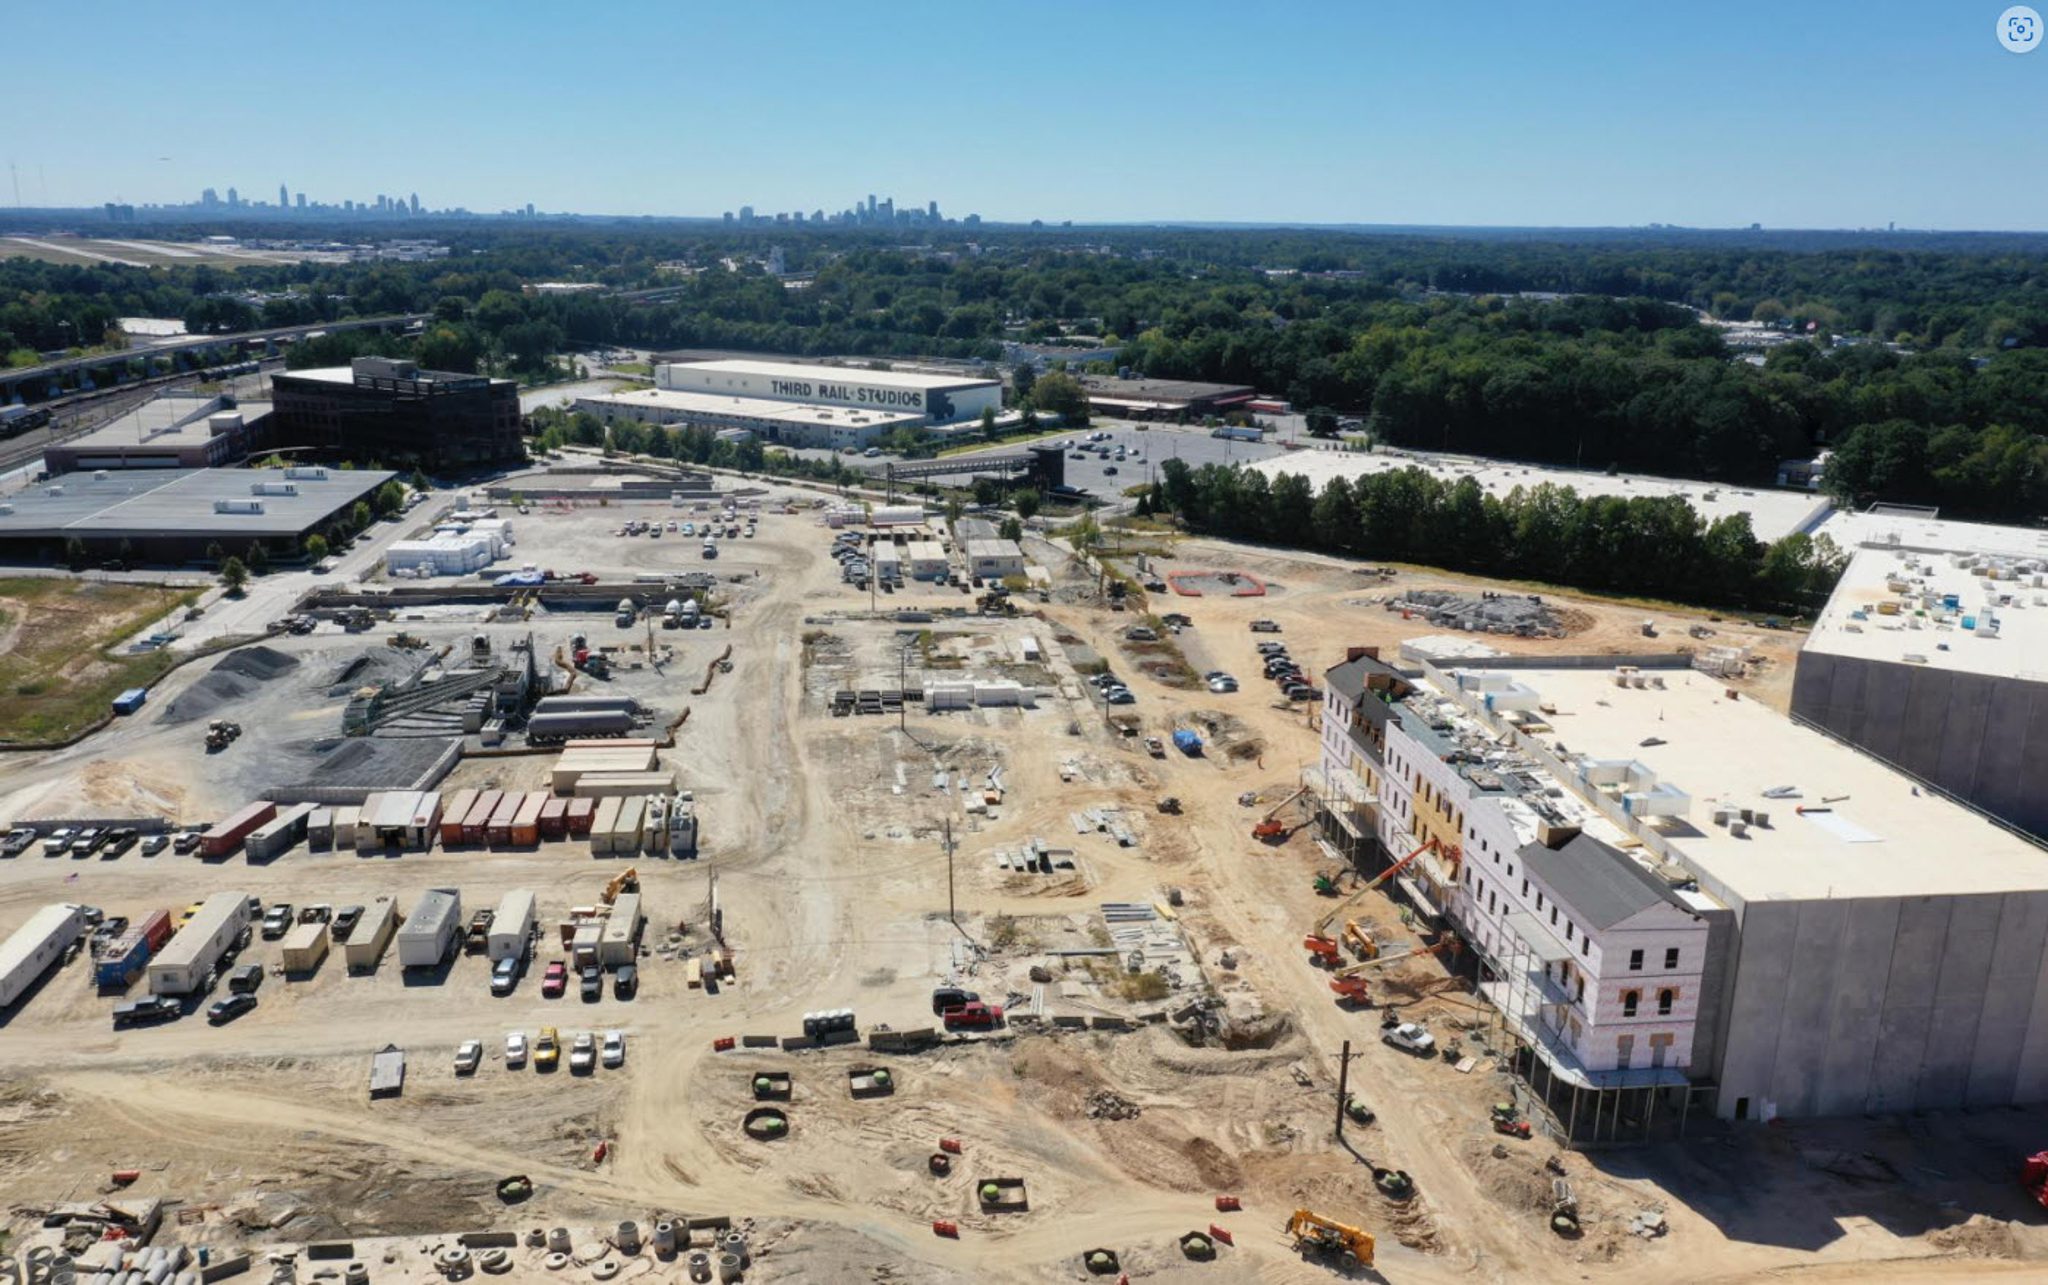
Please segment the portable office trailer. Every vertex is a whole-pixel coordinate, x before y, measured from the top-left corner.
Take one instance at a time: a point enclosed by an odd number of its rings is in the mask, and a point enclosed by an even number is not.
[[[613,852],[623,854],[637,853],[640,849],[642,833],[645,821],[646,801],[644,796],[636,795],[622,799],[617,828],[614,832]]]
[[[501,795],[498,804],[486,822],[486,840],[493,846],[508,844],[511,840],[512,823],[523,802],[524,794],[514,791],[507,791]]]
[[[535,922],[535,898],[530,890],[516,889],[506,893],[498,904],[487,941],[487,957],[492,961],[517,957],[524,951]]]
[[[397,921],[395,900],[386,894],[374,897],[344,947],[345,964],[351,973],[370,971],[376,967],[395,932]]]
[[[635,957],[642,924],[641,899],[638,893],[623,893],[615,901],[602,929],[599,948],[599,963],[611,967],[632,962]]]
[[[623,802],[621,797],[608,797],[597,801],[594,819],[589,829],[593,853],[608,853],[613,851],[614,836]],[[590,802],[586,798],[577,802]]]
[[[545,800],[538,818],[538,832],[542,839],[557,840],[565,837],[568,831],[567,813],[569,800],[558,797],[550,797]]]
[[[277,811],[275,803],[265,800],[259,800],[248,805],[208,830],[200,839],[199,852],[203,857],[214,858],[227,856],[240,846],[248,835],[275,817]]]
[[[461,931],[461,904],[459,892],[453,889],[430,889],[422,894],[397,934],[400,965],[404,967],[433,967],[445,960],[453,950]]]
[[[332,848],[334,839],[334,809],[330,807],[315,807],[308,815],[306,827],[306,839],[310,850],[326,850]]]
[[[287,974],[309,974],[316,970],[326,957],[330,949],[331,935],[328,924],[319,922],[300,923],[288,932],[281,944],[282,967]]]
[[[443,817],[442,796],[439,791],[421,791],[412,796],[411,812],[400,846],[409,851],[427,851],[431,849]]]
[[[592,773],[584,775],[575,785],[575,794],[579,797],[601,798],[615,796],[643,796],[653,793],[666,793],[673,788],[673,776],[664,772],[632,772],[628,773]]]
[[[465,842],[463,827],[468,813],[473,808],[479,793],[476,789],[466,788],[453,792],[445,797],[440,828],[441,843],[444,848],[453,847]]]
[[[597,806],[597,800],[587,798],[567,799],[564,815],[569,835],[573,837],[584,837],[590,835]]]
[[[249,834],[244,841],[245,857],[251,861],[271,860],[287,851],[305,835],[313,808],[312,804],[297,804],[289,807]]]
[[[538,845],[540,837],[540,818],[542,811],[550,800],[546,792],[529,792],[521,797],[520,805],[513,818],[510,829],[510,842],[518,846]]]
[[[63,954],[85,929],[83,907],[69,904],[54,904],[40,908],[0,946],[0,1009],[10,1007],[62,958]]]
[[[572,961],[578,968],[587,963],[598,962],[602,945],[603,921],[595,919],[576,921],[569,936],[569,948]]]
[[[150,992],[160,995],[184,995],[196,991],[249,922],[248,895],[240,891],[222,891],[207,898],[193,918],[182,927],[147,966]]]
[[[460,826],[460,842],[471,844],[484,842],[489,819],[496,810],[503,797],[503,792],[498,790],[485,790],[476,794]]]

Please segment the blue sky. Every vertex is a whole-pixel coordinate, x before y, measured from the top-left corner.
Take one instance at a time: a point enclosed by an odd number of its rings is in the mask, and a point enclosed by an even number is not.
[[[1037,3],[506,3],[102,5],[18,5],[7,21],[9,127],[0,138],[27,205],[191,200],[204,185],[274,200],[280,181],[323,200],[417,191],[425,204],[663,214],[844,207],[869,192],[991,218],[1565,225],[1642,224],[2024,228],[2048,227],[2048,51],[2014,57],[1993,40],[2002,0],[1545,3]]]

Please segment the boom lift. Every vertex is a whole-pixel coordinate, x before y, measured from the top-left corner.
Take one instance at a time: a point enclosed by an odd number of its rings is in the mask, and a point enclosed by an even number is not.
[[[1454,934],[1446,932],[1439,941],[1431,945],[1389,956],[1384,954],[1344,969],[1332,976],[1330,985],[1340,1000],[1363,1005],[1369,1001],[1369,988],[1364,974],[1375,967],[1444,952],[1455,954],[1459,946],[1459,940]]]
[[[1400,860],[1334,907],[1304,939],[1304,946],[1312,955],[1312,961],[1330,967],[1341,961],[1340,943],[1326,934],[1326,930],[1344,909],[1360,898],[1384,885],[1401,870],[1426,852],[1440,848],[1439,840],[1432,838]],[[1374,949],[1365,953],[1366,958],[1371,959],[1378,952]],[[1346,937],[1351,937],[1352,922],[1347,924]],[[1369,941],[1361,929],[1358,936]]]
[[[1285,1231],[1293,1238],[1296,1250],[1305,1256],[1315,1254],[1350,1259],[1365,1268],[1373,1265],[1376,1241],[1371,1234],[1359,1228],[1340,1223],[1306,1209],[1297,1209],[1288,1220]]]
[[[1288,826],[1279,820],[1280,814],[1306,794],[1308,788],[1304,786],[1297,789],[1268,812],[1252,829],[1252,836],[1263,841],[1273,841],[1284,842],[1298,826]]]

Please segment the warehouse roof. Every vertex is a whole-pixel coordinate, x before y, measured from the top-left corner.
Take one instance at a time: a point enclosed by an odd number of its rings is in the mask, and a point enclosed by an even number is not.
[[[1143,402],[1163,404],[1165,408],[1197,401],[1248,400],[1256,395],[1256,390],[1248,386],[1174,380],[1121,379],[1092,375],[1081,380],[1092,401]]]
[[[895,411],[668,389],[644,389],[627,392],[602,394],[578,398],[577,407],[602,415],[607,408],[623,411],[750,420],[772,425],[846,427],[921,425],[924,417],[917,411]]]
[[[209,420],[214,413],[238,414],[245,425],[253,425],[270,413],[273,404],[267,401],[243,401],[234,405],[223,405],[220,398],[172,392],[155,398],[83,436],[68,439],[60,444],[67,451],[105,450],[120,447],[148,447],[164,449],[202,445],[214,437]]]
[[[1841,532],[1869,541],[1855,551],[1802,651],[1902,663],[1955,672],[2048,680],[2048,531],[1918,519],[1884,519],[1872,514],[1849,514]]]
[[[1691,669],[1658,671],[1663,688],[1618,687],[1611,669],[1517,669],[1514,675],[1556,710],[1533,741],[1575,766],[1594,760],[1634,760],[1692,800],[1686,816],[1628,823],[1634,839],[1666,851],[1699,876],[1705,890],[1735,902],[1965,894],[2048,888],[2048,852],[1959,804],[1927,792],[1884,764],[1748,699],[1728,699],[1724,683]],[[1712,820],[1716,807],[1763,810],[1770,820],[1741,834]],[[1574,770],[1551,774],[1555,783],[1580,796],[1594,795]]]
[[[0,507],[0,538],[85,537],[159,537],[166,534],[292,536],[323,521],[397,475],[388,471],[328,469],[322,477],[286,477],[282,471],[247,469],[154,469],[150,470],[108,470],[104,478],[90,472],[73,473],[16,494]],[[216,512],[216,500],[261,500],[263,513]],[[254,484],[290,481],[297,489],[296,495],[254,495]]]
[[[1023,558],[1020,542],[1011,540],[974,538],[966,541],[966,553],[971,558],[995,559],[1002,558]]]
[[[735,359],[671,364],[679,374],[733,374],[804,380],[839,380],[849,383],[912,389],[949,389],[993,383],[997,381],[962,375],[939,375],[896,370],[878,370],[788,362]]]

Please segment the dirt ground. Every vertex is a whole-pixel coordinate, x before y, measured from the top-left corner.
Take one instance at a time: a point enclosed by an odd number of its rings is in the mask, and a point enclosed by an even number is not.
[[[425,1253],[462,1230],[574,1228],[578,1259],[681,1279],[676,1263],[603,1246],[618,1220],[726,1216],[749,1231],[755,1281],[1084,1281],[1083,1251],[1112,1248],[1133,1280],[1317,1281],[1344,1274],[1295,1254],[1281,1226],[1296,1207],[1360,1226],[1378,1238],[1377,1277],[1401,1281],[1742,1280],[1781,1275],[1978,1279],[2038,1273],[2048,1242],[2009,1173],[2019,1139],[2045,1133],[2043,1112],[1697,1130],[1669,1146],[1582,1154],[1491,1132],[1486,1107],[1512,1091],[1490,1056],[1467,1074],[1381,1045],[1376,1013],[1340,1007],[1299,943],[1330,907],[1309,884],[1331,861],[1304,830],[1277,846],[1252,842],[1244,792],[1277,803],[1315,753],[1313,709],[1279,703],[1258,680],[1250,618],[1273,617],[1304,666],[1320,670],[1350,645],[1440,632],[1368,600],[1389,588],[1330,561],[1184,542],[1172,565],[1247,569],[1269,582],[1266,597],[1155,600],[1195,622],[1174,640],[1193,670],[1230,669],[1246,681],[1232,696],[1172,687],[1128,662],[1116,636],[1131,619],[1088,595],[1086,578],[1055,561],[1053,599],[1016,618],[896,616],[970,604],[957,590],[918,586],[876,599],[840,584],[827,530],[806,513],[770,515],[716,565],[733,626],[679,637],[673,662],[620,677],[643,700],[688,717],[665,761],[698,797],[704,848],[697,860],[635,859],[652,928],[637,998],[542,999],[537,979],[554,937],[513,996],[493,999],[478,955],[429,977],[346,975],[337,956],[309,979],[268,978],[255,1012],[218,1029],[196,1014],[159,1028],[114,1032],[82,961],[61,967],[0,1024],[0,1190],[18,1246],[41,1234],[33,1210],[101,1195],[114,1169],[140,1168],[134,1191],[181,1202],[157,1243],[271,1248],[348,1235],[382,1280],[429,1279]],[[0,931],[52,899],[81,900],[130,916],[227,888],[306,904],[459,886],[467,908],[530,887],[546,923],[591,902],[619,862],[562,844],[370,858],[297,849],[267,866],[172,857],[81,862],[32,854],[0,865]],[[68,754],[19,765],[6,808],[93,792],[202,811],[225,806],[258,767],[217,768],[170,727],[95,737]],[[815,1010],[853,1008],[864,1033],[930,1028],[932,987],[961,984],[1010,1009],[1008,1029],[916,1052],[774,1047]],[[692,541],[622,541],[618,507],[534,515],[519,523],[522,559],[606,571],[701,567]],[[833,716],[834,689],[1022,676],[1042,693],[1031,707]],[[1456,971],[1431,956],[1384,969],[1374,985],[1443,1035],[1486,1024]],[[625,1031],[627,1064],[581,1076],[504,1065],[506,1031]],[[1556,651],[1640,650],[1646,614],[1670,643],[1697,620],[1574,598],[1561,605],[1587,619]],[[742,1128],[761,1071],[791,1076],[784,1136],[761,1142]],[[1149,735],[1197,723],[1212,730],[1211,754],[1155,758],[1108,721],[1114,711]],[[715,896],[738,976],[692,988],[684,959],[704,949]],[[547,758],[467,761],[447,785],[539,783]],[[1548,1232],[1549,1160],[1573,1183],[1587,1230],[1575,1241]],[[1758,632],[1756,693],[1781,692],[1797,637]],[[369,1055],[389,1043],[409,1053],[404,1094],[368,1100]],[[1079,670],[1107,656],[1139,699],[1112,711],[1093,700]],[[1391,953],[1415,943],[1392,902],[1373,893],[1356,906]],[[1378,1112],[1375,1123],[1333,1131],[1346,1044],[1349,1090]],[[1216,1224],[1234,1235],[1215,1263],[1185,1259],[1178,1238]],[[441,646],[475,630],[473,619],[429,614],[405,626]],[[1024,1208],[985,1209],[977,1189],[992,1178],[1022,1180]],[[1407,1170],[1417,1194],[1397,1203],[1374,1190],[1371,1164]],[[522,1244],[508,1275],[574,1280]],[[458,1078],[449,1056],[468,1037],[487,1048],[477,1074]],[[535,1180],[530,1200],[504,1207],[494,1184],[511,1173]],[[535,619],[543,655],[586,621]],[[856,1095],[854,1075],[889,1070],[888,1094]],[[346,639],[292,640],[325,665]],[[727,642],[734,669],[691,693]],[[947,1176],[929,1170],[943,1138],[960,1145]],[[1662,1236],[1629,1232],[1640,1211],[1662,1215]],[[1474,583],[1402,571],[1394,586]],[[256,941],[246,958],[276,964],[277,943]]]

